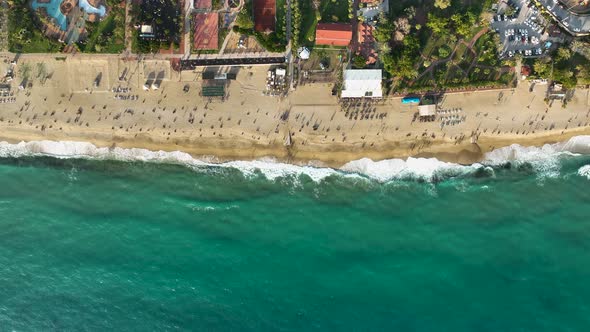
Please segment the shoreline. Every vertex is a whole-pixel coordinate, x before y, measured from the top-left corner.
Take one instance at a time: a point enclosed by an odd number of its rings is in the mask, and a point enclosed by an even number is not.
[[[564,141],[574,136],[590,134],[590,89],[577,89],[565,108],[558,102],[548,104],[544,101],[546,88],[523,81],[514,89],[472,91],[446,94],[438,102],[439,113],[434,121],[419,121],[416,105],[403,105],[400,98],[343,102],[331,95],[332,83],[303,84],[284,98],[264,96],[268,66],[217,68],[220,72],[233,70],[237,79],[225,82],[226,97],[222,99],[201,97],[202,88],[208,84],[202,78],[203,68],[193,71],[174,72],[169,61],[154,59],[127,61],[117,58],[68,58],[63,61],[24,54],[19,61],[19,66],[26,64],[35,68],[40,61],[50,79],[31,78],[32,87],[13,91],[14,102],[3,103],[0,109],[0,140],[12,143],[43,140],[88,142],[100,147],[142,148],[153,151],[183,151],[196,158],[220,162],[232,160],[253,160],[269,157],[289,164],[323,166],[338,168],[351,161],[366,158],[376,161],[395,158],[422,157],[460,164],[472,164],[481,160],[486,152],[509,145],[537,146]],[[159,89],[143,90],[144,84],[156,72],[162,79]],[[99,86],[92,85],[98,73],[104,76]],[[291,137],[291,146],[285,147],[286,137]],[[120,78],[122,71],[128,73],[124,81]]]
[[[0,132],[0,142],[6,142],[12,144],[43,141],[62,142],[76,142],[89,143],[99,148],[106,148],[143,149],[153,152],[181,152],[189,154],[192,158],[216,164],[234,161],[253,161],[268,158],[277,162],[299,166],[328,167],[334,169],[339,169],[349,162],[367,158],[375,162],[393,159],[407,160],[409,158],[434,158],[439,161],[467,166],[484,161],[486,153],[515,144],[524,147],[540,147],[544,145],[565,142],[576,136],[590,135],[590,128],[571,129],[565,133],[552,133],[524,138],[520,137],[516,140],[508,137],[495,138],[491,137],[480,137],[478,144],[452,144],[448,142],[435,143],[418,153],[411,153],[410,149],[401,147],[394,149],[365,149],[361,151],[337,150],[332,147],[310,146],[308,150],[292,152],[284,146],[256,146],[237,148],[224,148],[220,141],[213,147],[164,143],[139,138],[127,139],[121,137],[113,138],[113,141],[101,138],[96,135],[89,137],[76,136],[60,137],[49,135],[40,135],[34,131],[26,133],[22,131],[15,133],[4,131]],[[235,140],[230,143],[235,144]]]

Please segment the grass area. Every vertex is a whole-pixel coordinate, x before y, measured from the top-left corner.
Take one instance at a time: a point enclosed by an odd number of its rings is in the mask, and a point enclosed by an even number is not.
[[[91,53],[121,53],[125,48],[124,40],[125,38],[125,13],[123,8],[117,7],[111,7],[111,10],[108,15],[104,20],[95,23],[87,22],[85,27],[88,31],[88,37],[86,41],[78,43],[78,45],[81,51]]]
[[[300,39],[299,41],[300,45],[304,45],[310,47],[312,47],[315,41],[315,32],[316,26],[318,22],[317,19],[316,12],[313,7],[311,1],[305,1],[305,0],[301,2],[301,15],[302,13],[301,28]]]
[[[321,22],[331,23],[338,22],[350,22],[350,18],[348,17],[349,11],[349,5],[347,0],[322,0],[320,4],[319,9],[321,17]]]
[[[474,46],[472,51],[462,42],[451,43],[450,38],[441,36],[440,38],[430,37],[423,49],[423,54],[431,61],[438,59],[444,59],[441,54],[451,53],[449,50],[456,49],[451,61],[444,63],[440,63],[432,68],[432,76],[427,74],[416,80],[410,89],[416,90],[425,89],[430,89],[435,86],[442,87],[466,87],[510,85],[514,79],[514,74],[505,72],[498,66],[500,63],[497,56],[496,47],[492,33],[488,33],[479,38]],[[475,59],[477,59],[476,65],[471,67]],[[420,72],[424,72],[428,68],[423,68]]]
[[[499,63],[497,51],[496,44],[493,39],[493,33],[488,33],[479,38],[474,46],[474,50],[478,55],[478,64],[493,66],[497,65]]]
[[[212,9],[215,10],[219,10],[223,8],[224,4],[224,0],[212,0]]]
[[[460,43],[456,46],[454,55],[452,61],[458,63],[464,60],[464,57],[467,56],[471,55],[472,53],[468,51],[468,49],[466,45],[462,43]]]
[[[44,36],[40,29],[41,23],[30,8],[27,0],[14,0],[10,5],[8,13],[8,37],[9,51],[17,53],[38,53],[59,52],[63,45],[60,43]]]
[[[422,51],[422,54],[427,57],[437,54],[439,48],[443,46],[444,45],[448,45],[448,39],[444,37],[436,37],[430,36],[430,37],[427,41]]]
[[[422,0],[389,0],[389,11],[390,17],[394,17],[398,16],[403,13],[404,9],[411,6],[415,7],[430,6],[435,1],[431,0],[426,1]]]
[[[276,0],[276,31],[278,38],[282,39],[286,39],[286,0]]]

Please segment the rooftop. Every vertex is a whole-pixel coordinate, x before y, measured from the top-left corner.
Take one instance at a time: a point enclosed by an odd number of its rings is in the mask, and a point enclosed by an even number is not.
[[[342,90],[341,97],[346,98],[356,98],[367,97],[378,98],[382,97],[382,73],[381,69],[353,69],[349,70],[344,70],[343,78],[344,80],[344,89]]]
[[[319,45],[342,46],[348,46],[352,39],[352,28],[351,24],[339,23],[318,23],[316,29],[316,44]]]

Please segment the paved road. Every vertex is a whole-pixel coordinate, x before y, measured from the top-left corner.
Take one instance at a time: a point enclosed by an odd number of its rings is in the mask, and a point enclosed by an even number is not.
[[[194,4],[192,0],[185,0],[185,6],[184,11],[185,15],[184,20],[184,29],[183,33],[184,37],[183,39],[184,43],[184,51],[183,58],[189,58],[191,53],[191,42],[190,38],[191,22],[191,14],[193,9]]]
[[[292,47],[291,34],[292,27],[291,0],[287,0],[286,3],[287,7],[287,11],[285,20],[286,30],[286,38],[288,42],[285,53],[286,60],[288,61],[288,71],[290,79],[289,85],[291,90],[295,89],[294,88],[294,59]]]
[[[8,11],[7,13],[8,7],[7,0],[0,0],[0,52],[8,50]]]
[[[125,38],[126,52],[131,54],[132,50],[132,44],[133,28],[131,25],[131,20],[130,9],[132,5],[132,4],[131,0],[126,0],[125,17]]]
[[[564,6],[556,0],[538,0],[542,5],[545,8],[549,11],[554,18],[558,21],[560,25],[574,35],[590,35],[590,15],[578,15],[571,12]]]

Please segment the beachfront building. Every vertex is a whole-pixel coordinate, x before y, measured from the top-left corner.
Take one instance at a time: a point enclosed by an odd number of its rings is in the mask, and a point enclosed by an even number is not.
[[[155,37],[153,25],[142,25],[141,24],[139,37],[141,38],[145,38],[150,39]]]
[[[382,73],[381,69],[348,69],[343,71],[343,88],[341,92],[341,98],[382,98]]]
[[[347,46],[351,43],[353,32],[351,24],[339,23],[318,23],[316,29],[316,36],[315,43],[316,45],[339,46],[343,47]]]
[[[355,44],[356,54],[360,55],[366,60],[365,65],[371,65],[377,62],[378,55],[376,49],[377,43],[373,34],[374,28],[373,26],[366,23],[358,23],[357,26],[357,39]]]
[[[428,117],[435,116],[436,114],[436,105],[434,104],[429,104],[425,105],[419,105],[418,108],[419,116],[422,117]]]

